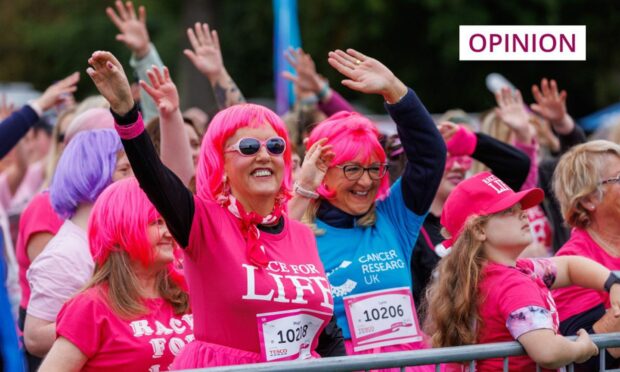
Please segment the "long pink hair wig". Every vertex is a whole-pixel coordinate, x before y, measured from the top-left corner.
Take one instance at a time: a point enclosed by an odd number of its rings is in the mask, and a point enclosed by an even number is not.
[[[306,144],[306,149],[310,148],[314,143],[323,138],[328,138],[326,144],[333,146],[332,150],[335,154],[331,167],[349,162],[359,162],[363,165],[368,165],[372,160],[382,163],[386,163],[386,154],[379,141],[379,132],[373,123],[367,118],[357,113],[341,111],[333,115],[322,122],[313,129]],[[377,195],[377,199],[385,198],[389,191],[389,177],[385,176],[381,181]],[[335,196],[334,191],[329,190],[322,184],[317,191],[322,197],[329,199]]]
[[[88,236],[91,252],[95,262],[100,265],[104,263],[112,251],[126,251],[131,260],[138,261],[146,267],[153,261],[153,248],[150,243],[147,233],[148,224],[159,218],[159,214],[143,192],[135,178],[131,177],[116,182],[107,187],[98,197],[91,212],[88,225]]]
[[[291,187],[291,149],[286,127],[280,117],[266,107],[254,104],[238,104],[221,111],[214,118],[209,125],[201,145],[200,155],[196,175],[196,189],[199,197],[209,200],[216,200],[223,189],[224,163],[224,153],[227,140],[234,135],[237,130],[244,127],[257,128],[266,124],[270,125],[279,136],[286,140],[286,149],[283,155],[285,167],[283,181],[280,192],[284,196],[289,195]]]

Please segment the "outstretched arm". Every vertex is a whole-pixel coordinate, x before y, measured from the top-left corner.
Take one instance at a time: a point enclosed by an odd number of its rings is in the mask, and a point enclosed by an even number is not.
[[[216,30],[210,30],[208,23],[196,23],[193,28],[187,28],[187,35],[193,50],[188,49],[184,50],[184,53],[199,71],[207,77],[211,85],[219,108],[223,109],[237,104],[246,102],[244,96],[228,73],[224,65],[217,32]]]
[[[407,208],[418,215],[422,215],[427,212],[432,202],[444,170],[446,155],[446,146],[432,118],[413,90],[409,89],[385,66],[378,61],[352,49],[348,49],[346,53],[340,50],[330,52],[328,62],[349,79],[342,80],[342,84],[352,89],[365,93],[382,95],[386,103],[385,106],[397,125],[397,130],[408,160],[402,179],[402,193]]]
[[[42,113],[53,107],[56,103],[61,103],[65,94],[74,92],[78,89],[76,85],[80,77],[78,71],[55,83],[49,86],[40,97],[34,100],[19,110],[12,113],[0,123],[0,158],[4,157],[28,131],[34,123],[36,123]]]
[[[319,107],[324,114],[328,116],[340,111],[354,111],[353,107],[341,96],[330,87],[327,79],[317,73],[314,61],[310,55],[304,52],[301,48],[295,49],[290,48],[285,54],[285,57],[289,63],[295,70],[295,75],[285,70],[282,75],[287,79],[293,82],[295,86],[300,93],[300,95],[309,94],[317,97]]]
[[[135,106],[126,76],[120,63],[111,53],[103,51],[95,51],[87,62],[92,66],[86,70],[99,91],[109,101],[116,123],[119,134],[135,175],[144,191],[166,222],[169,230],[181,247],[187,247],[189,239],[189,235],[194,213],[194,205],[193,196],[180,179],[162,163],[158,157],[150,140],[144,129],[144,124]]]
[[[162,71],[154,65],[152,70],[147,71],[151,85],[143,81],[140,82],[143,89],[152,97],[158,108],[160,117],[161,147],[160,151],[162,162],[174,172],[183,182],[187,186],[195,173],[187,132],[185,131],[183,119],[179,106],[179,98],[177,89],[169,74],[167,67],[164,67]]]
[[[535,83],[532,87],[532,93],[536,102],[530,105],[531,109],[549,121],[557,134],[562,135],[569,134],[573,129],[575,124],[572,118],[567,111],[566,102],[567,94],[565,90],[559,91],[555,80],[549,80],[543,77],[539,88]]]
[[[106,13],[119,32],[116,36],[116,40],[123,42],[132,53],[130,64],[137,74],[139,79],[146,81],[148,77],[147,70],[153,66],[163,67],[163,63],[154,45],[150,42],[150,38],[146,24],[146,9],[143,5],[138,8],[138,13],[137,15],[132,2],[128,1],[124,4],[119,0],[115,2],[116,11],[111,7],[106,7]],[[144,90],[140,90],[140,99],[143,116],[145,121],[149,122],[151,118],[156,117],[158,112],[155,103]]]

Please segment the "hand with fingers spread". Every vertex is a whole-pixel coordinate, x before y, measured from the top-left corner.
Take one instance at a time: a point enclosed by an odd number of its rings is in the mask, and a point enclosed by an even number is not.
[[[187,35],[193,50],[185,49],[184,53],[199,71],[209,78],[209,80],[216,79],[224,70],[224,64],[219,42],[219,38],[216,30],[210,30],[208,23],[196,23],[193,28],[187,28]]]
[[[518,142],[526,144],[530,144],[532,137],[532,131],[530,130],[529,119],[529,115],[524,105],[520,91],[518,89],[513,93],[511,89],[506,86],[496,93],[495,97],[498,106],[495,110],[496,115],[515,132]]]
[[[306,53],[300,48],[295,49],[289,48],[285,53],[285,58],[294,69],[296,74],[293,74],[288,71],[282,72],[283,77],[293,82],[301,95],[311,93],[315,95],[319,95],[321,91],[327,83],[326,79],[320,76],[316,71],[315,63],[310,55]]]
[[[321,184],[323,180],[331,162],[335,156],[331,145],[325,145],[327,138],[322,138],[311,146],[306,153],[302,165],[298,182],[305,190],[315,191]]]
[[[207,23],[202,24],[196,23],[193,29],[188,27],[187,34],[193,50],[188,49],[184,50],[184,53],[198,70],[208,78],[213,89],[213,92],[219,108],[223,109],[233,105],[246,102],[244,96],[228,73],[224,64],[217,31],[210,29]]]
[[[124,4],[119,0],[115,2],[116,11],[111,7],[106,7],[106,14],[119,30],[120,34],[116,35],[116,40],[123,42],[135,55],[139,60],[147,55],[150,49],[150,39],[146,24],[146,11],[144,6],[140,6],[138,10],[137,16],[132,2],[129,1]]]
[[[179,109],[179,95],[176,87],[170,76],[168,68],[164,67],[162,72],[157,66],[153,66],[147,73],[150,81],[150,85],[143,81],[140,82],[141,87],[149,94],[156,104],[161,115],[164,116],[172,114]]]
[[[549,121],[558,134],[568,134],[574,127],[574,122],[567,112],[566,101],[567,94],[565,90],[559,92],[556,81],[543,78],[541,81],[540,88],[536,85],[532,85],[532,93],[536,102],[530,105],[532,110]]]
[[[11,115],[11,114],[14,110],[14,106],[13,103],[11,103],[7,102],[7,99],[6,94],[2,94],[0,100],[0,121],[4,120],[6,118]]]
[[[386,102],[392,104],[398,102],[407,92],[407,87],[385,66],[377,60],[364,55],[353,49],[347,49],[347,51],[338,50],[329,52],[328,57],[329,64],[348,78],[342,81],[343,85],[351,89],[370,94],[379,94],[383,96]]]
[[[88,61],[90,66],[87,70],[88,75],[91,77],[101,95],[109,102],[112,110],[119,115],[125,115],[133,108],[134,102],[128,80],[122,66],[115,56],[106,51],[97,51],[92,54]]]
[[[53,107],[55,104],[62,103],[66,94],[74,93],[77,89],[77,84],[80,78],[79,72],[75,72],[61,80],[56,82],[48,87],[40,97],[33,102],[43,111],[45,111]]]

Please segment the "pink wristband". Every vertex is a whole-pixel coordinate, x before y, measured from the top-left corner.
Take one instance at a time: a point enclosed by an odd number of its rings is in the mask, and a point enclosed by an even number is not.
[[[115,122],[115,128],[121,139],[128,140],[135,138],[141,134],[145,129],[143,120],[141,114],[139,114],[138,119],[135,123],[128,125],[120,125]]]
[[[463,126],[459,125],[459,127],[457,131],[450,140],[446,143],[448,152],[450,155],[457,156],[461,156],[465,155],[469,156],[473,154],[476,148],[477,142],[477,138],[475,134]]]

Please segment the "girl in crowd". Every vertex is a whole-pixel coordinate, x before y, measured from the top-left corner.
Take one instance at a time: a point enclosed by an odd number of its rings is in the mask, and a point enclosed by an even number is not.
[[[129,85],[121,65],[111,53],[98,51],[89,60],[90,67],[87,71],[100,91],[109,101],[125,148],[140,185],[163,217],[172,235],[184,250],[184,270],[187,278],[194,317],[196,341],[188,345],[175,361],[174,368],[190,368],[293,359],[303,359],[318,355],[343,355],[342,338],[332,319],[333,301],[311,230],[282,213],[289,194],[291,159],[286,130],[280,118],[268,109],[257,105],[247,104],[236,105],[218,113],[210,124],[203,140],[196,178],[197,195],[193,195],[183,184],[158,158],[131,97]]]
[[[620,270],[620,208],[618,207],[620,191],[620,146],[613,142],[597,140],[574,147],[561,158],[555,171],[553,185],[566,223],[572,228],[570,238],[558,252],[556,256],[576,255],[587,257],[598,262],[611,270]],[[591,289],[572,286],[554,291],[554,297],[557,301],[561,334],[574,335],[580,327],[592,333],[604,333],[620,331],[620,323],[613,313],[608,311],[610,304],[610,296],[606,293]],[[620,360],[620,349],[606,349],[606,368],[618,368]],[[575,370],[589,371],[598,369],[599,358],[593,358],[588,362]]]
[[[534,371],[536,362],[544,368],[555,369],[570,363],[584,361],[599,352],[585,330],[579,330],[577,341],[570,341],[559,334],[559,319],[550,289],[573,284],[601,291],[607,289],[610,293],[614,316],[620,316],[620,286],[607,287],[605,283],[611,274],[609,270],[592,260],[575,256],[556,257],[545,259],[516,259],[532,240],[525,210],[539,203],[545,197],[541,189],[532,189],[516,193],[497,177],[488,172],[483,172],[462,182],[452,191],[443,208],[441,222],[448,233],[452,248],[451,253],[440,261],[437,275],[428,291],[427,329],[434,347],[441,347],[518,340],[523,346],[528,355],[509,358],[509,371]],[[496,371],[502,368],[502,359],[479,360],[476,371]]]
[[[151,371],[168,370],[170,364],[186,343],[193,341],[193,323],[183,277],[174,268],[176,246],[164,222],[134,179],[130,178],[115,183],[103,191],[95,203],[88,224],[88,241],[95,264],[94,275],[84,290],[68,301],[58,314],[57,327],[58,338],[41,366],[40,371],[108,371],[112,370]]]
[[[41,358],[47,353],[55,339],[56,317],[63,303],[80,290],[91,277],[94,264],[88,246],[86,231],[89,216],[94,202],[101,192],[111,183],[132,174],[118,135],[110,128],[83,132],[76,135],[67,146],[60,159],[50,187],[50,197],[52,205],[57,214],[65,220],[58,232],[50,241],[30,266],[27,275],[31,291],[25,321],[24,334],[25,344],[29,352]]]
[[[318,125],[311,133],[307,145],[309,149],[306,160],[316,151],[325,153],[317,161],[317,172],[325,176],[314,178],[315,183],[295,185],[296,199],[304,200],[308,207],[305,220],[315,228],[320,255],[329,277],[339,326],[343,329],[348,354],[424,349],[423,336],[417,321],[416,308],[411,291],[412,283],[409,263],[419,230],[436,191],[443,172],[446,153],[445,144],[432,119],[415,93],[409,89],[386,67],[378,61],[349,48],[348,52],[338,51],[329,53],[329,63],[348,78],[342,85],[364,93],[381,95],[385,101],[385,107],[396,123],[403,146],[409,160],[403,175],[390,189],[387,174],[386,155],[378,139],[378,131],[370,120],[356,113],[344,112],[337,113]],[[334,160],[326,162],[327,155]]]

